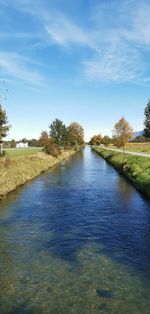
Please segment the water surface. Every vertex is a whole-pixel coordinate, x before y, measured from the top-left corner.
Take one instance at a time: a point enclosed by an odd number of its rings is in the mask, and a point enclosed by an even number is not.
[[[6,200],[0,202],[0,313],[20,314],[75,313],[105,313],[126,314],[135,313],[146,314],[150,312],[150,219],[150,203],[139,194],[132,186],[101,158],[88,148],[68,159],[26,185],[10,194]]]

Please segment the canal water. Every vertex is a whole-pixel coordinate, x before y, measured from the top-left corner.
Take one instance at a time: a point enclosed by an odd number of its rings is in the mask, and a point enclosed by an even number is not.
[[[69,159],[63,161],[58,165],[9,195],[7,199],[0,202],[0,313],[18,314],[68,314],[72,313],[79,314],[111,313],[120,314],[150,314],[150,202],[143,198],[133,187],[99,156],[87,148]]]

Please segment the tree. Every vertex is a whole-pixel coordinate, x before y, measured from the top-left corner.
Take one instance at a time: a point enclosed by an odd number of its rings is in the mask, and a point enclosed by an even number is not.
[[[16,146],[16,142],[13,138],[10,142],[10,148],[15,148]]]
[[[94,135],[91,139],[89,143],[91,145],[95,145],[99,146],[102,142],[102,137],[99,133],[98,135]]]
[[[150,141],[150,137],[149,139],[142,135],[138,136],[137,136],[131,140],[131,142],[136,143],[141,143],[145,142]]]
[[[68,141],[71,146],[82,146],[84,143],[84,130],[81,125],[76,122],[73,122],[69,125],[68,130]]]
[[[28,145],[31,147],[39,147],[40,145],[39,140],[32,138],[34,139],[30,139],[28,142]]]
[[[133,134],[133,130],[131,126],[129,124],[125,119],[123,116],[115,125],[114,127],[113,134],[114,143],[118,148],[123,147],[123,151],[125,148],[125,146],[127,142],[131,139]]]
[[[49,138],[49,143],[46,144],[45,149],[45,153],[54,157],[58,157],[61,152],[61,150],[59,146],[51,140]]]
[[[8,124],[8,121],[6,112],[2,107],[0,104],[0,154],[2,154],[3,150],[3,138],[5,138],[6,137],[10,127]]]
[[[68,142],[68,129],[63,122],[64,121],[62,121],[58,119],[54,119],[56,120],[52,122],[50,126],[49,125],[50,130],[49,134],[50,136],[59,147],[66,145]]]
[[[24,143],[28,143],[28,140],[25,138],[23,138],[20,142]]]
[[[40,146],[45,148],[45,146],[49,143],[49,139],[48,132],[46,131],[42,131],[39,139],[39,144]]]
[[[144,134],[146,138],[150,138],[150,100],[149,100],[145,109],[145,117],[144,126],[145,124]]]
[[[42,130],[41,135],[38,142],[40,146],[42,146],[44,150],[45,153],[49,155],[51,155],[55,157],[59,157],[58,156],[61,152],[60,147],[55,143],[53,138],[49,137],[48,133],[46,132],[48,131],[43,131]]]
[[[105,135],[102,139],[102,144],[105,144],[103,145],[108,146],[111,142],[111,138],[109,136]]]

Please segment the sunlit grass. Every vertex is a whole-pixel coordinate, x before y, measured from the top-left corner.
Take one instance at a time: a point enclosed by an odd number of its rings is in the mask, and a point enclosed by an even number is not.
[[[23,184],[27,181],[32,179],[39,175],[42,172],[53,166],[61,160],[65,158],[70,156],[71,154],[75,153],[73,150],[67,151],[62,152],[58,157],[58,158],[48,155],[42,152],[38,152],[38,154],[36,149],[32,150],[32,153],[29,148],[26,152],[27,154],[26,156],[25,154],[25,150],[22,150],[22,156],[20,150],[16,152],[16,151],[12,152],[12,157],[6,157],[0,158],[0,198],[3,198],[3,196],[7,195],[8,192],[12,191],[18,186]]]
[[[125,147],[125,150],[135,152],[137,152],[150,153],[150,142],[145,142],[147,143],[127,143]],[[117,147],[113,145],[109,145],[110,148],[117,148]]]
[[[131,181],[136,187],[136,188],[147,196],[150,197],[150,158],[141,157],[137,156],[133,156],[108,150],[98,147],[94,147],[94,150],[98,153],[104,158]]]
[[[6,156],[10,158],[13,158],[30,156],[37,153],[42,151],[42,148],[40,147],[32,147],[30,148],[16,148],[5,149]]]

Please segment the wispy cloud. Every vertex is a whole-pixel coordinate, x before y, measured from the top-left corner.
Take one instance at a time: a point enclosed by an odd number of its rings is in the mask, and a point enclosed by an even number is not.
[[[137,6],[136,4],[134,10],[129,13],[130,19],[130,23],[129,27],[124,28],[124,31],[122,31],[122,36],[133,43],[137,43],[143,46],[147,45],[150,49],[150,25],[149,21],[150,11],[150,3],[138,2],[137,1]]]
[[[96,54],[92,60],[88,60],[83,62],[85,74],[90,79],[94,79],[102,81],[117,81],[121,82],[128,81],[134,81],[138,77],[143,75],[145,68],[140,56],[137,50],[131,49],[127,46],[121,43],[112,45],[108,48],[103,50],[98,54]]]
[[[150,48],[150,26],[149,22],[150,6],[146,0],[145,4],[138,1],[128,0],[121,4],[116,8],[116,2],[113,3],[113,7],[108,7],[108,5],[99,5],[96,11],[94,20],[97,31],[97,41],[99,45],[98,53],[94,53],[92,58],[84,61],[83,63],[84,67],[84,73],[88,78],[103,81],[113,81],[118,82],[130,81],[141,83],[150,81],[149,80],[146,73],[150,71],[150,66],[147,62],[147,53]],[[116,10],[117,16],[111,14],[111,10],[114,9],[114,5]],[[103,31],[103,38],[101,35]]]
[[[6,3],[9,3],[17,10],[25,13],[34,17],[39,23],[42,27],[45,33],[43,37],[43,42],[48,42],[48,37],[50,43],[56,43],[59,45],[66,46],[66,47],[72,44],[87,46],[93,49],[96,49],[96,43],[93,39],[92,33],[90,36],[90,31],[86,29],[85,30],[80,27],[68,17],[52,7],[47,6],[47,1],[42,2],[38,0],[35,1],[31,0],[16,0],[12,3],[10,0]],[[34,36],[34,34],[28,33],[29,37]],[[23,34],[24,37],[27,37],[27,34]],[[19,36],[18,32],[15,36]],[[42,36],[40,36],[41,42],[42,40]]]
[[[87,46],[91,48],[94,48],[94,43],[91,39],[87,32],[83,30],[67,19],[63,16],[61,15],[57,15],[52,17],[47,21],[43,21],[45,28],[45,29],[48,33],[53,41],[60,45],[66,46],[70,44],[75,44]]]
[[[0,65],[1,71],[3,71],[13,77],[20,80],[23,80],[36,85],[44,84],[44,79],[37,71],[31,70],[31,67],[30,62],[27,62],[27,59],[22,58],[18,55],[13,53],[0,53]]]
[[[119,1],[115,0],[111,2],[101,2],[97,5],[93,5],[92,11],[89,15],[89,24],[84,18],[81,24],[74,19],[57,10],[60,7],[54,8],[54,2],[49,1],[31,0],[7,0],[7,2],[0,0],[0,4],[14,6],[16,10],[23,12],[29,16],[34,17],[43,34],[22,33],[22,38],[36,38],[37,41],[29,44],[29,47],[36,49],[54,44],[60,46],[65,47],[67,52],[67,48],[78,46],[90,49],[90,53],[87,59],[82,60],[81,68],[88,79],[104,81],[122,82],[126,81],[149,82],[149,73],[150,69],[148,64],[149,58],[148,56],[150,48],[150,25],[149,21],[150,11],[150,5],[149,0],[129,0]],[[38,73],[30,71],[23,60],[15,61],[10,58],[7,67],[5,63],[5,69],[9,68],[9,72],[16,73],[18,78],[23,75],[20,74],[24,72],[24,77],[29,77],[31,81],[34,81],[34,77],[40,77]],[[9,37],[9,34],[0,32],[0,37]],[[16,33],[14,37],[19,38],[20,33]],[[10,67],[11,59],[13,63]],[[2,67],[2,60],[0,64]]]

